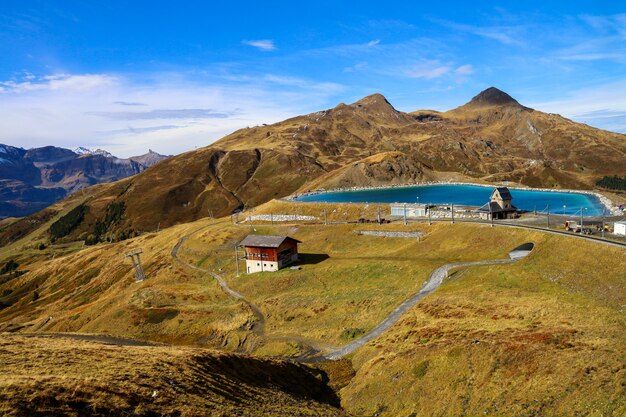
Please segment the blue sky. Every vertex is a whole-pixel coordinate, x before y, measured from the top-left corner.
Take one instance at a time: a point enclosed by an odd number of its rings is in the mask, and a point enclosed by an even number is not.
[[[626,8],[613,1],[473,2],[368,2],[317,1],[298,6],[296,2],[106,1],[3,1],[0,5],[0,104],[0,142],[27,148],[44,145],[101,147],[123,157],[144,152],[149,148],[164,153],[178,153],[205,145],[238,128],[276,121],[354,101],[375,92],[383,93],[396,108],[406,111],[425,109],[447,110],[463,104],[480,91],[492,85],[506,91],[523,104],[613,131],[626,132]]]

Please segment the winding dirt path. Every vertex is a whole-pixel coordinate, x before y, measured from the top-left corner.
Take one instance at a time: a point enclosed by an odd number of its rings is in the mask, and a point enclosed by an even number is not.
[[[466,262],[446,264],[434,270],[429,277],[425,285],[415,294],[404,302],[381,322],[367,333],[348,344],[338,349],[329,352],[319,357],[320,360],[335,360],[340,359],[354,352],[369,342],[377,338],[397,322],[401,317],[405,313],[422,299],[436,290],[442,283],[452,269],[477,265],[504,264],[512,263],[522,258],[516,259],[506,259]]]
[[[328,346],[316,341],[299,336],[281,335],[266,335],[265,330],[265,317],[258,306],[246,299],[244,295],[230,288],[222,276],[210,270],[198,267],[179,258],[178,252],[186,240],[194,234],[206,229],[209,225],[191,232],[181,238],[173,248],[171,254],[173,258],[189,268],[209,274],[215,279],[226,294],[245,303],[257,318],[257,322],[252,329],[253,333],[265,340],[293,342],[307,347],[305,353],[298,357],[282,358],[303,362],[317,362],[327,360],[338,360],[354,352],[369,342],[377,338],[397,322],[404,313],[425,297],[435,291],[443,282],[451,269],[480,265],[503,264],[510,264],[526,257],[532,249],[520,251],[518,247],[509,253],[510,259],[503,259],[453,263],[447,264],[439,267],[432,272],[425,284],[419,291],[401,304],[381,322],[368,332],[345,346],[338,348]]]
[[[303,354],[295,358],[290,357],[289,359],[304,362],[309,360],[314,357],[318,357],[320,353],[330,350],[334,348],[314,340],[299,336],[289,335],[268,335],[265,331],[265,325],[266,319],[260,308],[250,301],[241,293],[231,288],[222,276],[208,269],[202,268],[189,263],[181,259],[178,255],[179,250],[187,239],[192,235],[206,229],[208,226],[196,230],[186,235],[179,240],[172,250],[171,254],[174,259],[186,266],[192,269],[209,274],[210,276],[214,278],[224,293],[246,304],[254,314],[257,320],[251,330],[257,336],[267,341],[278,341],[291,342],[305,347]]]

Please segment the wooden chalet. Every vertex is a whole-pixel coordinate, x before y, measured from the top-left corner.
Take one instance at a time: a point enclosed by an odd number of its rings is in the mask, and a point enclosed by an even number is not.
[[[298,260],[298,249],[297,245],[302,242],[287,236],[271,236],[249,235],[238,245],[243,247],[245,251],[246,267],[246,272],[251,273],[269,271],[276,271]]]

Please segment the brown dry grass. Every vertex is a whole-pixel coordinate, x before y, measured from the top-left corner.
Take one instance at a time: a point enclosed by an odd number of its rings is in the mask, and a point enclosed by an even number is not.
[[[0,334],[0,361],[3,365],[0,381],[0,414],[10,416],[55,415],[86,416],[136,415],[141,416],[230,416],[235,415],[258,416],[337,416],[345,414],[335,406],[339,401],[324,382],[324,374],[314,369],[281,361],[263,360],[199,349],[150,346],[145,347],[108,345],[96,342],[47,337],[30,337]]]

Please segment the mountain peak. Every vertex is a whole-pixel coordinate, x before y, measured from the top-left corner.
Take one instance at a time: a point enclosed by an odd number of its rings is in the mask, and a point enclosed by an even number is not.
[[[112,158],[116,158],[116,157],[107,151],[100,149],[93,150],[88,148],[82,147],[78,147],[73,150],[73,151],[76,155],[77,154],[81,156],[86,155],[99,155],[105,157]]]
[[[374,93],[376,94],[369,95],[355,102],[349,106],[357,108],[382,109],[390,110],[397,111],[388,101],[383,95],[379,93]]]
[[[499,106],[508,105],[521,106],[517,101],[508,94],[502,91],[495,87],[489,87],[471,99],[471,101],[467,104],[474,106]]]
[[[381,94],[379,93],[375,93],[370,95],[369,95],[359,100],[352,104],[353,105],[367,105],[383,103],[390,105],[386,98]]]

